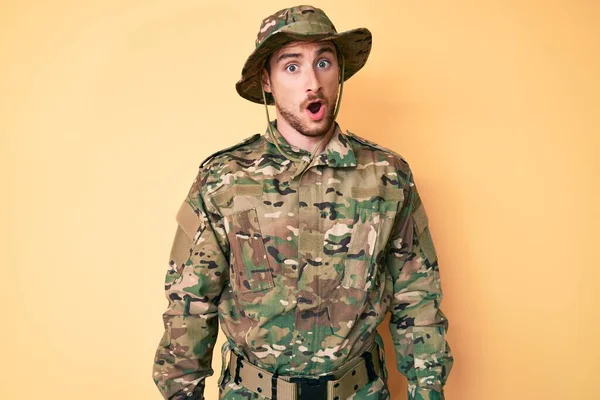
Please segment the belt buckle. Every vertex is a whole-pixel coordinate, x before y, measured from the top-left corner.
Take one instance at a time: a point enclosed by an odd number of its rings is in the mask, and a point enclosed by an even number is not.
[[[291,378],[290,382],[297,384],[298,400],[327,400],[328,392],[327,382],[333,380],[334,376],[331,374],[318,377],[319,378]]]

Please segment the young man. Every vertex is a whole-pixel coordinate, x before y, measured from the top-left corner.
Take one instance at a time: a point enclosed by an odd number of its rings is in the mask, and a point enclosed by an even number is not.
[[[335,400],[389,399],[381,339],[376,330],[388,311],[392,313],[390,327],[395,346],[398,369],[409,378],[409,399],[443,399],[443,386],[454,362],[445,338],[448,322],[439,307],[442,297],[436,253],[431,240],[426,215],[407,163],[397,154],[340,129],[335,120],[342,84],[365,64],[371,48],[371,33],[364,28],[338,33],[322,10],[309,6],[297,6],[277,12],[262,22],[254,51],[245,64],[236,89],[241,96],[256,103],[275,104],[277,120],[269,123],[265,135],[256,135],[205,160],[176,218],[178,222],[165,287],[170,305],[164,315],[165,332],[157,350],[153,378],[165,399],[203,399],[205,377],[212,375],[211,363],[219,322],[227,339],[223,352],[224,363],[220,383],[220,399]]]

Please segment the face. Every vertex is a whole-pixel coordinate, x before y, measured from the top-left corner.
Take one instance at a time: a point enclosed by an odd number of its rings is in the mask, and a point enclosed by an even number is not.
[[[264,91],[273,95],[279,119],[283,118],[292,128],[302,135],[312,137],[318,137],[327,133],[332,125],[338,92],[339,72],[336,49],[332,42],[292,42],[273,53],[269,61],[270,74],[264,69],[262,77]]]

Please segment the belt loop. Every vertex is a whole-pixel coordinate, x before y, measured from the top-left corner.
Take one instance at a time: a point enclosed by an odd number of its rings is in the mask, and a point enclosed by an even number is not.
[[[377,379],[377,374],[376,374],[372,358],[372,353],[371,351],[367,351],[363,353],[362,352],[361,356],[364,360],[367,371],[369,382],[371,382]]]
[[[243,366],[242,365],[242,358],[238,355],[236,353],[236,366],[234,382],[239,385],[242,380],[240,376],[240,370]]]
[[[225,382],[225,373],[229,374],[228,364],[227,359],[227,355],[231,348],[231,347],[228,341],[225,341],[222,346],[221,350],[222,364],[221,369],[220,378],[221,389],[224,389],[223,383]]]
[[[277,400],[277,389],[278,373],[276,372],[274,372],[271,379],[271,400]]]

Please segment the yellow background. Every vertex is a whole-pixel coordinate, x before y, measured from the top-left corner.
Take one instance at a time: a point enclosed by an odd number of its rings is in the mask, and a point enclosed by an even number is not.
[[[202,161],[208,154],[265,129],[264,109],[240,98],[234,88],[262,18],[292,3],[285,1],[221,2],[148,0],[47,1],[5,0],[0,4],[0,112],[2,257],[0,399],[160,399],[151,377],[153,354],[162,333],[163,280],[175,227],[174,216]],[[597,378],[600,367],[598,190],[600,115],[600,3],[596,1],[401,1],[315,1],[328,13],[340,31],[364,25],[372,30],[375,42],[367,66],[346,84],[339,120],[342,127],[402,153],[411,164],[427,208],[440,261],[444,295],[443,309],[450,319],[449,339],[456,359],[446,392],[451,400],[560,399],[598,399]],[[396,400],[405,399],[405,382],[394,372],[391,384]],[[215,376],[208,381],[207,399],[217,399]],[[395,368],[388,335],[388,368]],[[220,368],[219,356],[215,354],[215,370]]]

